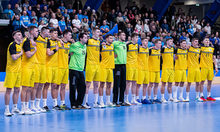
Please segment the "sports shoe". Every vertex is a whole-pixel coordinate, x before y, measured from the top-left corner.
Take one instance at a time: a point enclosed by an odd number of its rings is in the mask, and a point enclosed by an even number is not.
[[[72,110],[64,104],[59,107],[63,110]]]
[[[93,106],[95,108],[101,108],[99,104],[98,103],[94,103]]]
[[[188,97],[187,99],[186,97],[185,102],[189,102],[190,101]]]
[[[25,115],[25,110],[22,110],[18,113],[21,115]]]
[[[113,102],[113,105],[117,106],[115,107],[120,107],[121,105],[117,103]],[[121,102],[121,104],[122,104],[122,103]]]
[[[205,101],[207,100],[203,97],[205,96],[201,96],[200,99],[204,101]]]
[[[57,105],[53,107],[53,110],[62,110],[59,105]]]
[[[215,99],[210,96],[208,98],[207,96],[207,101],[216,101],[216,99]]]
[[[131,106],[132,104],[131,103],[126,101],[125,103],[124,101],[124,106]]]
[[[161,98],[161,103],[167,103],[166,99],[164,97],[162,100]]]
[[[28,108],[26,108],[24,112],[25,115],[31,115],[35,113]]]
[[[179,101],[181,102],[185,102],[185,99],[183,97],[179,97]]]
[[[139,103],[142,103],[140,99],[135,100]]]
[[[107,105],[105,106],[110,107],[116,107],[116,105],[110,102],[105,104]]]
[[[139,101],[133,100],[132,99],[131,104],[137,105],[141,105],[142,103],[137,102]]]
[[[169,102],[173,102],[175,100],[173,98],[169,98],[168,100]]]
[[[51,111],[50,110],[48,106],[44,106],[42,109],[43,110],[47,112]],[[40,107],[37,109],[41,109]]]
[[[99,104],[100,108],[105,108],[106,107],[104,103],[103,102]]]
[[[196,98],[195,102],[196,101],[198,102],[202,102],[204,101],[200,98]]]
[[[173,99],[173,101],[174,103],[178,103],[180,101],[177,99]]]
[[[153,101],[154,103],[161,104],[162,102],[158,99],[154,99]]]
[[[91,109],[91,108],[88,103],[85,103],[83,106],[87,109]]]
[[[39,111],[35,106],[31,108],[31,111],[35,112],[37,114],[41,112]]]
[[[145,99],[140,102],[143,104],[151,104],[153,103],[149,100]]]
[[[20,112],[18,108],[12,108],[12,114],[19,114]]]
[[[10,117],[13,115],[10,111],[5,111],[4,114],[5,116]]]

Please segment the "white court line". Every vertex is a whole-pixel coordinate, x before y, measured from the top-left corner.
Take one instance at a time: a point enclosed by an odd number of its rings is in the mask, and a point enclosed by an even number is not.
[[[216,100],[220,100],[220,97],[215,97]]]

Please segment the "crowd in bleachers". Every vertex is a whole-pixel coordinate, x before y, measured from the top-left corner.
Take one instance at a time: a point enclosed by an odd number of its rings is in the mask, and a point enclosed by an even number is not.
[[[73,37],[77,42],[78,38],[78,32],[86,32],[91,33],[92,27],[100,27],[102,34],[106,33],[110,30],[117,24],[119,29],[125,31],[127,36],[127,40],[130,40],[131,33],[136,32],[141,36],[139,37],[146,36],[150,39],[149,46],[153,46],[154,41],[157,39],[165,40],[164,39],[171,36],[174,40],[174,42],[177,46],[179,44],[180,40],[185,39],[188,45],[191,46],[191,38],[196,37],[201,39],[208,35],[212,43],[216,50],[214,51],[219,52],[220,40],[219,36],[219,32],[212,32],[212,29],[208,22],[207,24],[204,19],[200,20],[196,16],[192,16],[181,8],[177,9],[173,6],[170,7],[167,12],[159,22],[157,19],[157,13],[151,8],[146,8],[144,4],[140,9],[134,2],[128,4],[124,10],[121,10],[120,2],[116,2],[116,6],[114,10],[107,7],[102,8],[103,10],[99,12],[89,7],[83,10],[83,6],[79,0],[79,4],[73,4],[72,9],[70,5],[66,6],[62,1],[58,2],[54,2],[53,0],[48,1],[44,0],[40,3],[31,6],[28,0],[21,4],[15,4],[14,9],[12,9],[10,3],[7,8],[8,9],[4,9],[5,17],[11,21],[12,30],[16,30],[20,29],[22,32],[30,26],[37,26],[39,30],[43,27],[47,26],[50,28],[54,28],[58,29],[60,36],[64,30],[68,29],[72,31]],[[117,39],[117,35],[115,35],[115,39]]]

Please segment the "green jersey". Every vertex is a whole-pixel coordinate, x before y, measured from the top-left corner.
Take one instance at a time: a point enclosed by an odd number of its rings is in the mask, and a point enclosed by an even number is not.
[[[115,64],[126,64],[127,62],[127,50],[126,43],[124,42],[119,41],[115,41],[113,42],[114,48],[114,52],[116,55],[115,60]]]

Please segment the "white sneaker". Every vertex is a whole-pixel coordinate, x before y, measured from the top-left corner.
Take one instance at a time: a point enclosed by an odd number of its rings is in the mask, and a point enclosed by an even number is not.
[[[189,102],[190,101],[189,98],[186,98],[185,102]]]
[[[37,114],[41,112],[39,111],[35,106],[31,108],[31,111],[35,112]]]
[[[30,115],[35,114],[28,108],[26,108],[26,110],[24,112],[25,115]]]
[[[19,114],[20,112],[21,111],[17,108],[12,108],[12,114]]]
[[[85,103],[83,106],[87,109],[91,109],[91,107],[87,104],[89,103]]]
[[[131,106],[132,105],[129,101],[125,101],[124,103]]]
[[[105,104],[102,102],[99,104],[100,108],[105,108]]]
[[[173,102],[175,100],[173,98],[169,98],[168,101]]]
[[[162,98],[161,101],[163,103],[167,103],[167,100],[164,98]]]
[[[107,105],[105,106],[110,107],[116,107],[116,105],[110,102],[109,102],[105,104]]]
[[[179,101],[179,100],[175,98],[176,99],[173,99],[174,104],[175,103],[178,103]]]
[[[36,109],[42,113],[48,112],[46,110],[39,107],[36,107]]]
[[[10,117],[13,115],[10,111],[5,111],[4,114],[5,116]]]
[[[195,99],[197,100],[195,101],[200,102],[205,102],[199,97]]]
[[[22,110],[18,113],[21,115],[25,115],[25,110]]]
[[[101,108],[99,104],[98,103],[94,103],[93,106],[95,108]]]
[[[179,97],[179,101],[184,102],[185,102],[185,99],[183,97]]]
[[[140,105],[143,104],[136,101],[136,100],[132,100],[131,103],[132,104]]]

